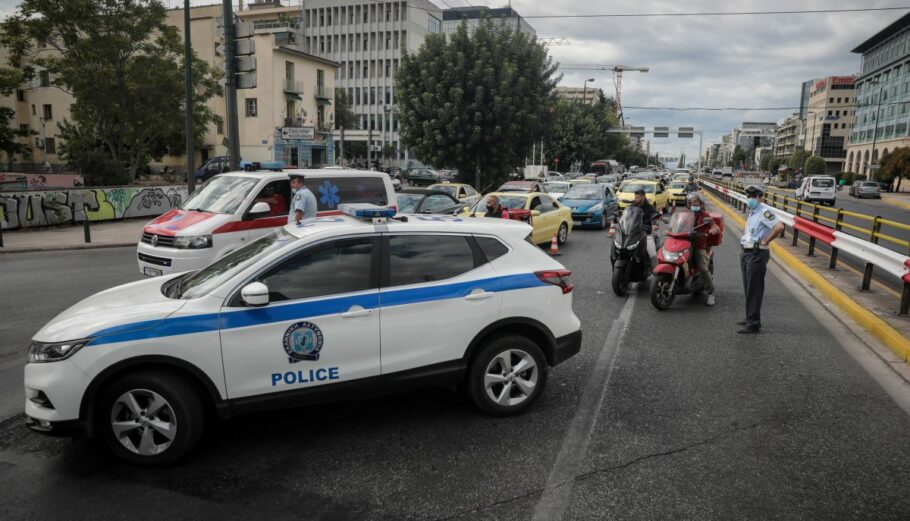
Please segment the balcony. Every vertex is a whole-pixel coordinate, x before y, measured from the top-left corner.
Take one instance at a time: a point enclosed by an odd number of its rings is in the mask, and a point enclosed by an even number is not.
[[[284,79],[284,92],[294,94],[300,94],[304,92],[304,84],[302,81],[298,81],[291,79]]]
[[[321,100],[330,101],[332,98],[332,93],[330,89],[328,89],[323,85],[317,85],[316,89],[315,96],[317,100]]]

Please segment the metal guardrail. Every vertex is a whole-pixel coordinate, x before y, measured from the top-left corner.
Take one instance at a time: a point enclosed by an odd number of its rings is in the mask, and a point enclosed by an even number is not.
[[[766,194],[765,201],[792,231],[792,246],[797,246],[800,232],[809,236],[808,256],[813,256],[818,239],[831,247],[829,269],[837,269],[838,251],[842,250],[862,260],[866,264],[860,289],[866,291],[870,289],[873,272],[876,266],[901,279],[903,285],[899,313],[906,316],[910,310],[910,257],[880,245],[878,241],[883,240],[902,246],[910,254],[910,241],[897,238],[882,232],[882,226],[889,226],[899,230],[910,230],[910,225],[854,212],[808,203],[786,196],[780,196],[772,192],[770,199]],[[714,191],[728,203],[741,210],[746,210],[743,186],[733,183],[701,180],[702,185]],[[871,222],[871,227],[867,229],[844,221],[844,216]],[[844,233],[844,229],[862,233],[866,238]],[[822,211],[833,213],[833,218],[821,215]]]

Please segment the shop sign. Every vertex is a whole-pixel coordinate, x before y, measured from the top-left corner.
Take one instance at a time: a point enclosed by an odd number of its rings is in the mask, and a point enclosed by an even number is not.
[[[283,127],[281,130],[281,138],[284,140],[302,140],[311,141],[315,139],[315,127]]]

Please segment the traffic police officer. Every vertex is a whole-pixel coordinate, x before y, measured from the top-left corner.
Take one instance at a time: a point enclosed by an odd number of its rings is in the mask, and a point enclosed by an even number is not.
[[[314,195],[304,184],[304,176],[298,175],[290,175],[290,184],[293,195],[288,218],[288,224],[300,224],[301,219],[307,219],[316,217],[317,207],[317,202]]]
[[[746,320],[738,324],[745,327],[737,332],[741,334],[753,334],[761,332],[761,308],[767,264],[770,257],[769,244],[784,231],[785,225],[778,220],[770,207],[763,202],[764,191],[756,186],[748,186],[745,191],[749,211],[744,234],[741,240],[742,251],[741,258],[741,267],[746,303]]]

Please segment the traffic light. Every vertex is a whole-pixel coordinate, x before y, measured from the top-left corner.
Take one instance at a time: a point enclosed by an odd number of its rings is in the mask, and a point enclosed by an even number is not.
[[[257,87],[256,72],[255,43],[252,22],[247,22],[237,21],[234,25],[234,47],[236,82],[237,89],[251,89]]]

